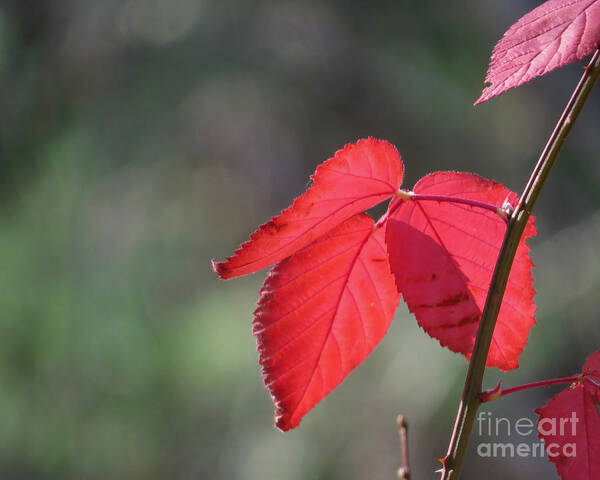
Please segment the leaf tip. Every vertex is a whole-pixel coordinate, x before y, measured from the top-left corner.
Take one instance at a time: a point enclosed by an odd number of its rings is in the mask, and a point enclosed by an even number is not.
[[[274,417],[274,424],[277,429],[283,433],[284,433],[295,428],[300,424],[301,418],[293,421],[291,416],[287,413],[283,407],[276,402],[276,409]]]
[[[216,259],[211,259],[211,265],[212,269],[221,279],[225,280],[229,278],[230,269],[226,266],[227,262],[218,262],[214,260]]]
[[[488,86],[487,84],[478,99],[473,103],[473,106],[477,106],[489,100],[498,94],[489,94],[487,89],[491,88],[491,84]]]

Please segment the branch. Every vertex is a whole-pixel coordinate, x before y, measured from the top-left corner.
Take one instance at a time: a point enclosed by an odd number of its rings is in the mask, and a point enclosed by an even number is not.
[[[408,426],[406,421],[403,415],[399,415],[397,418],[397,423],[400,440],[401,448],[401,452],[402,466],[398,469],[397,474],[399,480],[410,480],[411,478],[410,467],[409,463],[408,442],[408,437],[407,432]]]
[[[522,235],[535,203],[554,163],[571,129],[600,74],[600,49],[593,56],[562,114],[535,167],[517,206],[510,219],[492,278],[465,381],[464,388],[458,410],[453,431],[441,475],[441,480],[458,480],[477,411],[480,405],[479,393],[482,388],[482,381],[485,370],[486,361],[494,329],[514,257]]]

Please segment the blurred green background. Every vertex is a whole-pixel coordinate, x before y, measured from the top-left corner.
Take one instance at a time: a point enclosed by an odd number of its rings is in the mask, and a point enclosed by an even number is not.
[[[481,106],[471,107],[481,89],[491,49],[508,26],[541,2],[517,0],[489,2],[314,1],[121,0],[5,0],[0,3],[0,479],[393,479],[400,460],[395,418],[400,412],[408,416],[414,478],[431,478],[446,448],[466,370],[466,361],[426,337],[403,305],[380,347],[335,392],[312,411],[297,430],[282,435],[272,424],[272,404],[261,380],[250,323],[263,273],[224,283],[211,272],[209,260],[230,254],[257,225],[274,215],[305,189],[310,172],[346,143],[370,135],[391,140],[404,156],[407,188],[428,171],[453,169],[476,172],[521,191],[540,151],[583,68],[576,63]],[[576,373],[587,355],[600,348],[596,295],[600,286],[600,171],[599,152],[600,91],[594,91],[537,206],[539,236],[533,242],[538,314],[518,371],[501,375],[507,385]],[[479,438],[474,435],[463,478],[553,478],[555,467],[540,459],[481,459],[475,453]],[[517,395],[489,405],[495,416],[528,417],[561,387]],[[492,387],[501,374],[490,370],[485,383]]]

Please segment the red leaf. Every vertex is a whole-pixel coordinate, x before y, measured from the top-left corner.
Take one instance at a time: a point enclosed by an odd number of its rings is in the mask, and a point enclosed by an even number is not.
[[[599,408],[600,380],[598,376],[600,372],[600,352],[596,352],[588,358],[584,366],[582,379],[549,400],[544,407],[535,410],[539,416],[538,425],[538,436],[545,441],[545,446],[549,460],[555,464],[558,473],[563,480],[595,480],[600,478],[600,418]]]
[[[505,232],[505,222],[496,214],[488,210],[449,202],[403,200],[397,199],[391,203],[386,237],[391,267],[399,290],[422,328],[444,346],[470,357],[494,268]],[[534,323],[535,306],[531,272],[532,264],[525,240],[536,233],[533,216],[527,225],[516,255],[499,315],[486,365],[508,370],[518,367],[518,358],[526,342],[529,330]],[[501,206],[507,198],[514,207],[518,197],[501,185],[472,174],[449,172],[438,172],[424,177],[415,185],[414,194],[443,195],[480,201]]]
[[[254,327],[265,384],[273,397],[276,407],[275,417],[277,426],[283,430],[294,428],[312,407],[335,388],[376,346],[387,331],[399,299],[389,265],[384,242],[384,228],[373,229],[373,219],[365,214],[357,214],[316,241],[275,266],[265,281],[255,314]]]
[[[475,104],[479,104],[512,88],[521,85],[568,63],[579,60],[591,53],[600,45],[600,0],[549,0],[524,16],[508,30],[494,48],[485,82],[492,84],[485,88]]]
[[[315,240],[345,220],[389,198],[401,185],[403,174],[403,166],[396,148],[387,141],[369,138],[360,140],[355,144],[348,144],[333,157],[319,166],[311,177],[314,183],[304,194],[296,199],[293,204],[276,217],[261,226],[251,236],[251,240],[243,244],[233,257],[228,257],[226,261],[217,263],[213,261],[213,269],[221,278],[226,279],[252,273],[282,260]]]

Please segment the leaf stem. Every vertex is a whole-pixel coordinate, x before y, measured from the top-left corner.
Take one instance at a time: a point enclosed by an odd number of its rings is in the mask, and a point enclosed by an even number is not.
[[[540,381],[521,385],[505,389],[501,389],[501,382],[493,389],[485,391],[479,394],[480,403],[486,403],[510,394],[525,390],[558,384],[563,383],[572,383],[580,381],[583,379],[583,375],[579,374],[573,376]]]
[[[482,388],[482,381],[486,366],[486,362],[497,318],[515,254],[520,240],[535,203],[555,161],[570,131],[600,74],[600,50],[596,50],[562,114],[542,153],[517,206],[511,216],[497,261],[491,282],[468,369],[455,423],[441,475],[441,480],[458,480],[461,470],[475,418],[480,404],[479,393]]]
[[[499,207],[495,205],[477,200],[458,197],[443,195],[435,195],[417,194],[413,192],[406,192],[409,198],[414,201],[428,201],[447,202],[467,205],[468,206],[485,209],[491,211],[500,216],[503,220],[508,221],[508,216],[503,207]]]
[[[380,228],[402,203],[402,201],[430,201],[445,202],[461,204],[476,208],[480,208],[491,211],[499,216],[507,225],[509,221],[510,206],[498,206],[488,203],[476,200],[446,195],[435,195],[417,194],[412,191],[399,189],[395,194],[400,200],[391,199],[387,212],[379,218],[375,224],[375,228]]]

